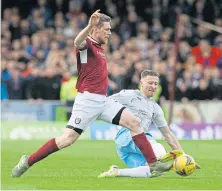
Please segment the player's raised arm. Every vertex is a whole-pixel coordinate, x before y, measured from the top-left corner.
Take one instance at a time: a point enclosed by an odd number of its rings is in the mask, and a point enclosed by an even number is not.
[[[94,27],[98,24],[101,16],[102,15],[98,12],[101,10],[98,10],[94,12],[91,16],[88,24],[77,36],[74,41],[74,44],[77,49],[80,49],[85,47],[86,43],[86,41],[85,41],[87,37],[90,33],[93,28]]]

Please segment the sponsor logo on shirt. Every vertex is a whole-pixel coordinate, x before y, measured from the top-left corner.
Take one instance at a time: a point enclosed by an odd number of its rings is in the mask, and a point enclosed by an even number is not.
[[[105,58],[105,54],[103,52],[97,51],[97,55],[98,54],[103,57]]]

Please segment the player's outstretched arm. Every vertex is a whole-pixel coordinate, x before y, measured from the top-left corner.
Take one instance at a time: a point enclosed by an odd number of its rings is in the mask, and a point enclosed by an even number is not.
[[[172,133],[168,127],[161,127],[163,128],[159,128],[161,132],[168,144],[172,149],[173,150],[179,150],[183,152],[184,153],[183,149],[182,148],[174,134]],[[200,169],[201,168],[199,164],[197,162],[196,164],[196,169]]]
[[[168,127],[163,127],[158,129],[160,130],[160,131],[164,137],[168,144],[172,149],[173,150],[178,150],[183,151],[183,150],[177,139],[173,133],[172,133]]]
[[[94,27],[98,24],[101,16],[102,15],[98,12],[101,10],[98,10],[94,12],[91,16],[88,24],[77,36],[74,41],[74,44],[77,49],[79,49],[83,48],[86,44],[86,42],[85,41],[87,37],[93,28]]]

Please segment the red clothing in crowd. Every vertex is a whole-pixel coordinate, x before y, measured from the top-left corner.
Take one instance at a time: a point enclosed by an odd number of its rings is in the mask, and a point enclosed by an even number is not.
[[[210,53],[208,57],[204,57],[203,54],[202,54],[199,46],[197,46],[192,48],[192,53],[196,58],[196,63],[203,65],[204,68],[209,67],[214,67],[216,66],[219,59],[222,55],[222,50],[221,52],[220,48],[212,46],[210,50]]]

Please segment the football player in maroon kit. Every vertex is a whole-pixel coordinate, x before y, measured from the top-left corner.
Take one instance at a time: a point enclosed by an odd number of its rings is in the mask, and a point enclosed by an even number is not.
[[[103,44],[107,44],[111,33],[111,20],[109,16],[102,14],[98,10],[91,15],[88,25],[79,33],[74,41],[74,44],[76,48],[78,75],[77,87],[78,93],[73,106],[72,114],[62,136],[51,139],[47,142],[35,152],[30,155],[23,155],[17,165],[12,169],[12,177],[19,177],[33,165],[39,161],[45,158],[49,155],[73,144],[89,124],[96,119],[100,119],[113,124],[120,125],[129,129],[134,142],[143,154],[150,167],[153,176],[157,176],[162,175],[163,172],[167,171],[172,167],[168,164],[157,161],[156,157],[150,143],[147,139],[143,131],[140,127],[140,123],[136,117],[127,109],[122,105],[106,96],[108,85],[108,76],[106,56],[102,47]]]

